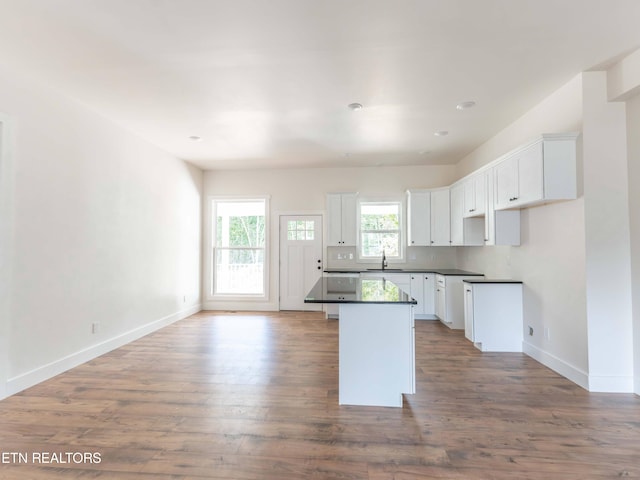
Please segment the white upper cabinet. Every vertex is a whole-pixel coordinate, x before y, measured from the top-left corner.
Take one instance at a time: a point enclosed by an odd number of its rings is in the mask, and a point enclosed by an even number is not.
[[[464,181],[464,217],[472,217],[485,215],[487,206],[487,172],[481,172],[476,174]]]
[[[460,183],[451,187],[450,192],[450,234],[452,246],[478,245],[484,245],[484,236],[485,232],[484,225],[484,217],[464,218],[465,183]]]
[[[431,191],[431,219],[431,235],[430,246],[450,246],[451,242],[450,233],[450,197],[449,188],[445,188]]]
[[[407,191],[407,205],[408,215],[407,234],[409,246],[431,246],[431,192],[422,190]]]
[[[487,209],[485,217],[485,245],[508,245],[515,246],[520,245],[520,210],[495,210],[494,180],[494,176],[487,172]]]
[[[558,134],[556,135],[544,135],[537,141],[508,155],[494,167],[495,205],[496,210],[515,208],[521,208],[555,200],[575,199],[577,195],[576,182],[576,142],[577,134]]]
[[[332,193],[327,195],[327,213],[328,217],[327,222],[328,226],[327,239],[329,246],[356,246],[357,236],[357,193]]]

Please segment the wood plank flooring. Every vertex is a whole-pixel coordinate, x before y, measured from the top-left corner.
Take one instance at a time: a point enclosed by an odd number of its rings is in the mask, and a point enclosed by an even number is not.
[[[591,394],[522,354],[482,354],[467,341],[461,331],[452,331],[436,322],[416,321],[417,394],[405,397],[405,408],[338,406],[337,320],[325,320],[321,313],[283,312],[266,313],[202,312],[0,402],[0,480],[79,479],[240,479],[244,480],[333,479],[401,480],[420,479],[571,479],[640,478],[640,397],[628,394]],[[36,463],[31,457],[41,452],[52,454],[99,453],[100,462]],[[6,457],[13,452],[26,455],[26,463]]]

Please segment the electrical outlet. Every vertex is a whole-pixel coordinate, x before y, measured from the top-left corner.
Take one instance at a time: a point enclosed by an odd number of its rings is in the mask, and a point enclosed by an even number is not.
[[[532,326],[528,326],[528,328],[529,336],[533,336],[534,330]]]

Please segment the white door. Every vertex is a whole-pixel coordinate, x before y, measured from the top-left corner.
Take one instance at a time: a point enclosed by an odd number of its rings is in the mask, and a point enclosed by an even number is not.
[[[322,275],[323,271],[322,242],[322,217],[318,215],[280,216],[280,310],[309,310],[318,311],[322,310],[322,304],[305,304],[303,299]]]

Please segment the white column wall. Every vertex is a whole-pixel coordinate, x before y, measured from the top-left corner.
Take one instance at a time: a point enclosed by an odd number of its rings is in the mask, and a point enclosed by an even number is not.
[[[589,368],[589,390],[630,392],[633,388],[633,336],[631,310],[631,271],[626,122],[625,103],[607,101],[607,72],[585,72],[583,76],[583,177],[584,185],[587,315]]]
[[[634,369],[634,392],[640,395],[640,134],[640,94],[627,101],[627,131],[629,186],[629,208],[631,248],[631,272],[633,331]]]
[[[12,273],[11,268],[13,255],[12,244],[12,236],[10,232],[10,227],[12,223],[12,210],[10,206],[12,199],[12,168],[10,147],[11,127],[9,118],[0,113],[0,399],[7,395],[7,383],[9,368],[9,344],[8,340],[10,311],[9,307],[10,297],[10,284]]]

